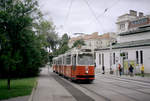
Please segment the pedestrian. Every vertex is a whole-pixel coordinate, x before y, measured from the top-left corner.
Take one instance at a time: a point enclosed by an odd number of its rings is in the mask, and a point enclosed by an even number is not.
[[[105,74],[105,67],[103,65],[102,68],[103,73],[101,74]]]
[[[122,71],[121,64],[118,65],[119,74],[121,77]]]
[[[142,63],[141,69],[140,67],[141,72],[141,76],[144,77],[144,65]]]
[[[94,68],[96,68],[96,63],[94,63]]]
[[[132,65],[130,63],[129,72],[130,76],[133,76],[133,69],[134,69]]]
[[[114,69],[110,68],[110,74],[113,74],[113,70]]]

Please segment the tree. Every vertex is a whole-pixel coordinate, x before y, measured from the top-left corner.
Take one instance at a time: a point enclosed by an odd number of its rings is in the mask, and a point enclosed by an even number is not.
[[[69,50],[68,43],[70,38],[69,37],[66,32],[61,38],[59,42],[59,46],[57,50],[53,52],[54,57],[55,56],[59,56],[57,55],[63,54],[67,51]]]
[[[69,35],[68,37],[67,33],[66,33],[62,36],[61,41],[61,46],[65,45],[63,44],[68,44],[69,39]]]
[[[52,51],[52,52],[55,51],[56,51],[56,49],[58,42],[58,35],[56,31],[55,32],[55,27],[52,22],[44,19],[41,19],[37,25],[35,26],[38,36],[42,38],[43,40],[42,44],[43,42],[43,47],[45,47]]]
[[[75,41],[72,47],[72,48],[80,46],[85,45],[84,40],[82,39]]]
[[[41,42],[41,38],[37,36],[33,29],[35,28],[34,25],[39,18],[39,14],[38,5],[36,0],[0,0],[0,43],[1,47],[0,54],[0,68],[1,66],[0,71],[1,77],[7,77],[8,81],[8,89],[10,89],[10,81],[11,77],[22,77],[33,76],[37,75],[39,71],[39,67],[43,65],[46,61],[47,56],[47,52],[43,48]]]

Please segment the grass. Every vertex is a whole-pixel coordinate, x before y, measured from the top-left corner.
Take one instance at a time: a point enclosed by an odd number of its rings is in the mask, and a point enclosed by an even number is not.
[[[4,99],[8,99],[9,98],[21,96],[30,95],[32,91],[32,89],[36,84],[36,78],[22,78],[24,79],[19,79],[11,80],[11,88],[9,91],[7,88],[7,80],[5,79],[0,79],[0,100]]]

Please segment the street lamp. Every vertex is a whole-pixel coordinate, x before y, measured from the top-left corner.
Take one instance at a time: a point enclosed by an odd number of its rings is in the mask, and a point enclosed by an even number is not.
[[[110,74],[113,74],[112,65],[112,38],[110,41]]]

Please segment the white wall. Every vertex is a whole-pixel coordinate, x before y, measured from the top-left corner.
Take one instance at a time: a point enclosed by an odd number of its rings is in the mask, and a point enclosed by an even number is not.
[[[118,43],[127,42],[133,41],[142,40],[150,39],[150,32],[146,32],[144,33],[134,34],[132,35],[120,36],[118,38],[117,37]]]
[[[105,71],[108,72],[109,72],[110,68],[110,54],[109,50],[105,50],[107,51],[100,51],[96,52],[96,67],[97,65],[96,69],[100,71],[101,73],[102,71],[102,54],[104,54],[104,61]],[[99,54],[101,54],[101,64],[99,64],[99,60],[100,62],[99,58]]]
[[[140,47],[136,48],[132,48],[120,49],[112,50],[111,53],[111,59],[110,56],[110,50],[97,51],[96,54],[96,67],[97,65],[96,69],[99,69],[97,70],[102,71],[102,61],[100,66],[99,64],[99,54],[100,54],[104,53],[102,54],[104,54],[104,61],[105,71],[108,72],[110,71],[110,65],[116,75],[117,71],[119,62],[123,68],[123,59],[120,55],[120,53],[125,52],[129,53],[128,54],[128,59],[125,60],[128,61],[135,61],[135,62],[136,63],[136,55],[136,51],[138,51],[139,57],[139,64],[137,64],[139,65],[135,64],[135,68],[134,71],[136,73],[140,73],[140,68],[142,65],[140,59],[141,58],[140,55],[140,51],[143,51],[143,64],[145,68],[145,73],[150,73],[150,47]],[[113,53],[115,53],[115,65],[113,62]],[[102,55],[101,55],[101,56],[102,59]],[[112,66],[111,64],[112,62]],[[127,71],[126,72],[127,74]]]
[[[146,48],[148,49],[144,49],[143,53],[144,55],[144,61],[145,73],[150,73],[150,48]]]

